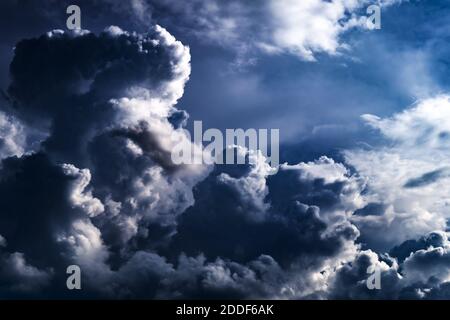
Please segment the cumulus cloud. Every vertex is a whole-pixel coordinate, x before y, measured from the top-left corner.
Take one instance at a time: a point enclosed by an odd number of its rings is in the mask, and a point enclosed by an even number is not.
[[[354,11],[366,1],[333,1],[311,0],[306,1],[284,0],[281,1],[269,1],[269,11],[272,17],[271,42],[262,42],[262,48],[270,52],[286,51],[296,55],[305,60],[315,61],[314,53],[323,52],[334,55],[342,45],[339,39],[340,34],[345,30],[345,20],[349,20],[347,14]]]
[[[340,54],[348,50],[349,46],[341,39],[343,34],[347,31],[354,28],[367,29],[367,8],[371,5],[378,5],[384,9],[395,4],[400,4],[403,0],[383,0],[379,1],[361,0],[307,0],[303,1],[289,0],[267,0],[267,6],[270,19],[268,31],[270,36],[265,41],[264,37],[258,44],[260,48],[269,53],[276,53],[285,52],[298,56],[301,60],[315,61],[317,54],[324,53],[330,55]]]
[[[26,186],[34,171],[35,166],[39,165],[39,172],[48,179],[53,170],[54,191],[52,186],[40,187],[43,194],[51,192],[52,198],[38,197],[35,202],[24,204],[22,209],[10,209],[20,220],[32,206],[39,214],[39,225],[26,223],[23,227],[28,227],[25,233],[19,234],[6,227],[1,232],[13,240],[12,245],[25,250],[26,255],[41,266],[54,269],[60,273],[51,277],[53,283],[58,283],[67,264],[77,264],[82,268],[85,293],[107,297],[190,298],[194,297],[267,298],[296,298],[305,297],[325,288],[335,268],[353,259],[358,250],[355,240],[360,233],[348,220],[329,221],[321,217],[319,206],[305,204],[291,198],[288,206],[271,205],[268,199],[269,190],[267,179],[273,170],[266,164],[262,155],[249,152],[248,156],[257,158],[252,165],[219,166],[194,189],[195,204],[177,219],[176,234],[166,240],[164,246],[156,246],[158,234],[144,237],[145,244],[134,242],[133,246],[121,245],[117,272],[110,263],[116,252],[105,241],[108,230],[105,226],[107,206],[117,216],[124,216],[121,206],[111,200],[106,201],[102,211],[98,201],[86,187],[89,180],[88,172],[78,169],[72,165],[52,165],[44,155],[31,155],[22,159],[12,158],[4,161],[4,170],[20,170],[24,174],[18,178],[13,172],[4,172],[3,177],[12,176],[3,183],[16,190],[15,185]],[[310,184],[322,173],[324,162],[335,164],[329,158],[315,164],[299,164],[297,169],[290,169],[289,173],[298,178],[299,190],[302,184]],[[325,170],[331,175],[327,182],[331,184],[340,179],[347,180],[351,177],[337,164]],[[54,214],[62,212],[58,220],[49,215],[52,211],[45,210],[45,205],[54,206]],[[30,237],[40,237],[41,242],[32,246]],[[319,199],[311,196],[313,202],[320,206]],[[2,216],[11,225],[15,220]],[[148,226],[148,233],[156,229]],[[309,176],[303,170],[313,172]],[[34,190],[30,189],[33,195],[38,196]],[[51,251],[43,255],[44,249]],[[93,215],[94,209],[100,210]]]
[[[80,265],[83,276],[83,297],[135,298],[268,298],[391,297],[441,295],[447,291],[448,238],[445,232],[445,189],[448,167],[445,163],[446,126],[433,113],[444,112],[449,98],[421,102],[417,107],[389,119],[364,116],[369,123],[395,142],[392,147],[376,148],[368,152],[354,150],[346,153],[346,165],[324,156],[314,161],[270,167],[260,152],[233,147],[235,151],[244,155],[248,163],[241,165],[179,165],[172,162],[173,136],[199,155],[203,148],[193,143],[183,130],[188,114],[176,108],[190,74],[190,50],[159,25],[146,34],[132,33],[111,26],[98,35],[82,29],[75,32],[52,31],[40,37],[18,42],[11,66],[11,84],[8,89],[9,106],[5,107],[4,126],[23,128],[43,132],[38,149],[25,151],[20,134],[4,135],[9,144],[0,168],[0,290],[7,293],[25,291],[67,296],[75,293],[65,290],[66,267],[71,264]],[[379,267],[387,290],[369,293],[365,284],[367,267]],[[410,152],[412,143],[421,143],[427,154]],[[395,172],[385,159],[399,159]],[[437,192],[429,186],[437,184],[442,188]],[[410,201],[422,196],[424,201]],[[385,236],[378,240],[381,229]],[[374,250],[361,250],[368,245]]]
[[[423,249],[419,249],[406,258],[402,265],[405,276],[410,283],[424,283],[432,286],[436,283],[441,283],[449,281],[450,273],[449,263],[450,255],[449,249],[450,245],[446,234],[440,234],[441,238],[443,239],[442,243],[431,245]]]
[[[98,36],[86,31],[64,32],[55,30],[37,39],[21,41],[16,47],[11,69],[12,82],[8,90],[9,96],[14,103],[16,116],[31,125],[38,117],[49,126],[48,138],[42,142],[43,149],[55,162],[66,163],[63,168],[67,173],[79,176],[73,184],[72,204],[86,209],[91,217],[104,213],[105,219],[98,217],[98,223],[105,227],[111,241],[127,241],[139,232],[139,221],[144,220],[148,223],[173,224],[175,216],[192,203],[192,187],[208,170],[202,166],[177,166],[171,162],[170,152],[175,142],[170,138],[177,134],[183,142],[197,149],[182,132],[172,125],[171,117],[178,112],[174,106],[183,93],[184,85],[190,74],[190,51],[164,29],[157,25],[149,35],[143,35],[126,32],[117,27],[109,27]],[[93,198],[90,191],[82,192],[89,185],[97,191],[98,198]],[[106,203],[115,203],[114,210],[110,212]],[[37,55],[40,63],[36,64],[30,55]],[[28,71],[33,70],[32,81]]]
[[[353,166],[351,170],[329,158],[323,157],[313,162],[281,165],[276,172],[272,172],[259,155],[250,152],[247,157],[256,156],[255,160],[246,165],[217,165],[207,178],[195,186],[193,205],[178,217],[176,231],[167,244],[152,251],[138,251],[115,275],[126,290],[120,294],[131,297],[135,291],[149,297],[179,297],[282,298],[373,298],[377,299],[441,297],[446,294],[448,277],[448,238],[445,232],[445,220],[417,218],[417,211],[412,211],[409,215],[399,214],[395,195],[407,196],[410,189],[422,188],[441,179],[447,179],[445,175],[432,176],[429,183],[411,183],[412,175],[418,176],[417,169],[391,185],[399,187],[398,193],[393,192],[393,198],[381,197],[377,192],[382,192],[388,183],[381,181],[377,190],[377,176],[367,175],[368,171],[389,176],[388,165],[381,170],[376,167],[381,161],[370,162],[372,171],[365,170],[357,160],[363,151],[354,150],[346,152],[346,161]],[[409,141],[398,140],[392,147],[382,147],[366,152],[371,156],[396,151],[399,158],[409,156]],[[406,122],[405,127],[421,128],[408,122],[411,117],[419,124],[423,121],[414,108],[403,115],[395,116],[390,121]],[[382,286],[382,290],[369,290],[367,286],[368,270],[379,270]],[[431,133],[431,138],[423,145],[433,152],[441,151],[429,128],[422,133]],[[432,211],[427,205],[434,202],[419,202],[427,210],[438,215],[444,212],[441,207]],[[127,284],[128,274],[140,274],[141,283],[136,279]],[[383,120],[365,116],[375,125],[383,126]],[[432,165],[428,158],[416,158],[409,159]],[[379,251],[391,249],[395,244],[399,244],[386,255]],[[435,105],[430,100],[418,105]],[[362,245],[376,250],[361,250]],[[383,231],[383,239],[376,236]],[[436,129],[435,134],[440,134],[442,130]],[[143,288],[151,288],[146,294]],[[406,205],[412,201],[402,200]]]
[[[90,287],[102,287],[112,272],[107,259],[127,259],[127,247],[133,248],[146,239],[161,239],[172,234],[177,216],[193,203],[192,187],[208,173],[208,167],[201,165],[175,165],[171,160],[170,153],[174,143],[173,134],[198,153],[203,151],[190,141],[174,117],[181,114],[174,106],[182,94],[190,73],[190,51],[163,28],[157,26],[147,34],[128,33],[117,27],[110,27],[98,35],[85,30],[70,32],[55,30],[35,39],[24,40],[17,44],[11,67],[11,82],[7,93],[10,104],[3,109],[12,117],[1,117],[3,126],[9,131],[3,137],[6,148],[4,157],[17,155],[3,160],[1,171],[2,235],[10,241],[12,247],[43,267],[54,267],[58,269],[54,282],[63,276],[64,266],[72,263],[80,265],[88,274]],[[21,138],[25,138],[21,130],[25,127],[47,132],[41,138],[40,151],[24,155]],[[29,201],[21,201],[21,195]],[[14,120],[21,121],[20,127]]]
[[[309,205],[315,205],[320,207],[326,218],[335,218],[339,217],[346,218],[365,203],[361,195],[365,185],[365,180],[351,173],[349,169],[342,164],[334,161],[333,159],[323,156],[316,160],[311,162],[294,165],[285,164],[281,165],[279,174],[270,178],[269,185],[271,189],[270,197],[274,196],[272,200],[275,204],[283,206],[288,201],[296,200]]]
[[[385,256],[384,260],[371,250],[366,250],[358,253],[354,260],[350,263],[344,265],[338,269],[333,279],[330,283],[325,296],[334,299],[392,299],[397,298],[401,288],[399,283],[403,277],[398,273],[398,265],[395,260]],[[368,290],[367,281],[372,272],[379,272],[381,289]]]
[[[191,298],[197,299],[228,298],[239,299],[253,297],[269,297],[276,293],[281,297],[283,292],[282,285],[286,281],[285,274],[273,258],[263,255],[246,264],[242,264],[219,258],[209,262],[202,254],[194,258],[181,254],[175,264],[169,262],[164,258],[152,252],[139,251],[115,274],[115,280],[120,286],[118,290],[118,296],[123,298],[132,297],[139,293],[140,297],[170,299]]]
[[[403,261],[404,257],[394,258],[388,255],[378,255],[371,250],[361,251],[351,264],[346,264],[339,268],[330,286],[328,293],[329,297],[341,299],[427,299],[445,298],[448,293],[449,261],[448,251],[449,245],[447,233],[438,231],[427,234],[419,239],[410,239],[391,252],[395,255],[403,255],[409,251],[409,256]],[[380,274],[381,290],[367,290],[367,283],[368,273],[373,273],[376,269]]]
[[[334,268],[353,259],[358,250],[358,246],[355,241],[359,235],[358,229],[349,222],[344,212],[340,212],[339,205],[343,185],[347,185],[352,178],[341,166],[330,159],[323,158],[316,163],[301,163],[288,169],[281,167],[279,171],[269,176],[261,160],[246,166],[233,166],[227,165],[217,166],[208,178],[198,184],[194,192],[195,204],[180,216],[177,232],[168,251],[169,255],[184,253],[190,256],[203,255],[207,260],[228,259],[236,263],[246,265],[263,256],[276,262],[278,273],[276,285],[270,284],[270,290],[258,293],[257,297],[271,297],[300,298],[313,294],[326,285],[328,278],[332,276]],[[315,191],[307,188],[321,182],[323,171],[330,173],[326,182],[330,185],[323,198],[331,197],[335,200],[334,206],[321,206],[326,202]],[[290,190],[300,193],[298,197],[290,194]],[[335,179],[339,181],[340,186],[333,185]]]

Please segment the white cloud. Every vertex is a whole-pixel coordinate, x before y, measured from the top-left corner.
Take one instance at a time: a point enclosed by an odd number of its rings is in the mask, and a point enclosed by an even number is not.
[[[378,4],[385,8],[402,2],[402,0],[383,0],[377,1],[363,0],[264,0],[257,3],[235,1],[201,0],[195,0],[181,4],[171,0],[167,8],[182,17],[178,22],[183,27],[193,28],[193,33],[205,40],[214,42],[237,51],[239,63],[246,61],[253,63],[254,59],[245,59],[244,56],[255,50],[261,50],[269,54],[284,53],[293,54],[306,61],[316,61],[316,53],[325,53],[331,55],[335,55],[347,49],[347,45],[341,41],[342,34],[352,28],[366,28],[366,8],[372,4]]]
[[[245,150],[247,149],[237,146],[236,151],[239,155],[243,156],[247,155],[251,167],[248,174],[238,178],[235,178],[226,173],[221,173],[218,177],[218,182],[231,187],[238,192],[242,200],[242,205],[239,206],[238,210],[242,210],[244,214],[255,220],[263,220],[269,205],[265,202],[265,198],[269,192],[266,183],[266,179],[269,175],[274,173],[277,169],[273,169],[266,161],[266,158],[262,155],[261,151]],[[244,208],[240,207],[244,205]]]
[[[303,162],[296,165],[292,165],[284,164],[280,167],[284,170],[298,170],[301,178],[310,180],[317,179],[323,179],[327,183],[332,183],[338,181],[347,181],[349,172],[346,167],[342,163],[337,163],[332,159],[325,156],[321,156],[317,161],[307,163]]]
[[[0,112],[0,159],[2,159],[11,156],[21,156],[25,152],[26,146],[26,134],[24,126],[16,119],[11,116],[9,116],[2,112]]]
[[[60,245],[64,245],[68,248],[63,254],[64,258],[68,259],[80,267],[83,277],[89,280],[84,283],[100,291],[106,291],[108,282],[112,272],[106,261],[109,256],[108,249],[103,242],[101,233],[99,229],[93,225],[89,219],[78,219],[73,222],[69,231],[57,235],[57,241]]]
[[[389,142],[384,146],[376,147],[371,150],[354,150],[345,152],[347,163],[353,166],[361,176],[367,179],[368,191],[364,196],[367,202],[382,203],[386,205],[386,209],[376,215],[355,217],[355,222],[367,236],[367,240],[384,248],[410,238],[414,238],[434,230],[446,230],[446,221],[450,216],[450,176],[447,171],[450,166],[449,154],[450,136],[450,99],[447,95],[420,101],[413,107],[389,118],[384,119],[371,115],[362,116],[369,125],[378,130]],[[383,237],[378,236],[382,231]]]
[[[450,281],[450,245],[447,239],[446,239],[445,243],[438,247],[431,246],[425,249],[419,250],[411,254],[403,263],[403,272],[405,275],[405,279],[409,284],[413,284],[420,281],[420,282],[427,283],[430,279],[439,280],[439,282],[443,282]]]
[[[342,45],[339,40],[339,36],[344,30],[345,25],[341,22],[347,20],[347,13],[351,12],[360,6],[363,1],[357,1],[335,0],[331,1],[313,0],[305,0],[301,1],[291,0],[271,0],[269,3],[269,11],[271,15],[271,41],[268,45],[282,51],[286,51],[296,55],[303,59],[311,61],[315,60],[314,53],[323,52],[334,55]]]
[[[71,191],[69,197],[72,205],[76,207],[80,207],[89,217],[94,217],[104,212],[104,207],[100,200],[92,196],[91,191],[87,191],[85,190],[89,183],[91,179],[91,175],[89,169],[83,169],[81,170],[70,164],[64,164],[62,167],[66,175],[75,178],[71,183]]]

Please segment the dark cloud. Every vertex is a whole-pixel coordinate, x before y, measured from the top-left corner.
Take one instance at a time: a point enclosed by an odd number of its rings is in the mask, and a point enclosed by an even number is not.
[[[53,164],[45,154],[37,153],[28,156],[7,158],[3,160],[0,172],[0,188],[1,192],[0,203],[1,212],[0,219],[0,230],[6,251],[2,251],[2,257],[0,277],[5,290],[14,293],[21,291],[38,295],[37,289],[48,290],[51,284],[57,284],[52,288],[55,294],[64,288],[65,269],[69,265],[75,263],[75,259],[67,253],[67,245],[61,239],[60,235],[73,233],[73,225],[85,219],[87,213],[94,213],[99,204],[98,200],[89,197],[82,200],[77,190],[83,192],[84,186],[82,182],[86,177],[86,171],[70,170],[71,168]]]
[[[399,283],[400,278],[395,266],[390,266],[384,262],[378,260],[377,254],[371,251],[361,251],[351,263],[346,264],[341,268],[338,271],[327,294],[331,299],[393,299],[397,298],[400,287]],[[369,290],[366,282],[371,274],[367,271],[369,267],[376,268],[380,271],[380,278],[381,290],[376,289]]]
[[[137,295],[141,297],[171,299],[177,298],[202,299],[231,299],[258,298],[272,296],[286,280],[284,272],[270,256],[262,256],[245,265],[218,258],[210,263],[201,255],[195,258],[182,255],[178,259],[176,267],[168,262],[162,257],[152,253],[140,251],[136,253],[119,271],[117,275],[117,281],[120,286],[118,290],[120,297],[133,297]]]
[[[388,207],[384,204],[380,203],[369,203],[364,207],[355,211],[354,214],[356,215],[367,216],[376,215],[374,216],[382,215]]]
[[[397,246],[391,249],[390,255],[397,258],[399,262],[403,262],[407,258],[413,253],[419,250],[426,249],[430,247],[439,247],[444,245],[447,239],[446,233],[438,232],[433,232],[429,234],[422,237],[417,240],[408,240]]]
[[[416,240],[409,240],[390,251],[395,258],[389,255],[379,255],[369,250],[360,252],[355,260],[339,269],[328,294],[330,298],[345,299],[444,299],[448,293],[448,284],[447,280],[450,273],[449,264],[449,247],[448,236],[442,232],[433,232]],[[375,270],[379,270],[381,289],[367,290],[367,279]]]
[[[450,282],[446,282],[441,284],[440,284],[436,287],[432,288],[429,291],[426,295],[426,299],[433,300],[447,300],[450,295]]]
[[[189,50],[159,26],[146,35],[126,33],[117,27],[111,27],[98,35],[86,31],[64,32],[56,30],[34,39],[24,40],[17,44],[11,67],[11,84],[8,90],[10,105],[2,105],[11,118],[2,118],[4,128],[19,131],[22,127],[43,131],[40,152],[33,153],[13,134],[5,135],[3,157],[16,154],[20,157],[5,158],[1,166],[0,233],[6,240],[12,257],[7,256],[5,261],[26,261],[43,270],[56,269],[46,292],[54,294],[64,289],[65,268],[70,264],[79,264],[87,274],[84,297],[100,291],[109,296],[113,291],[107,284],[112,274],[110,264],[117,267],[125,263],[132,254],[127,251],[140,246],[140,239],[152,239],[157,243],[173,232],[174,218],[192,202],[192,185],[205,174],[206,167],[173,166],[170,157],[170,137],[176,131],[171,123],[176,115],[183,115],[173,107],[183,92],[184,84],[190,73]],[[181,131],[177,134],[190,143]]]
[[[37,298],[42,291],[44,289],[49,285],[52,274],[52,269],[41,270],[27,263],[23,253],[16,252],[12,253],[6,252],[0,247],[0,298],[4,299],[17,298],[21,298],[25,297],[30,298]]]
[[[217,188],[216,190],[225,196],[220,204],[204,203],[198,204],[184,213],[179,224],[177,233],[174,239],[173,253],[182,251],[192,255],[203,253],[209,258],[222,257],[228,257],[236,261],[246,262],[262,254],[266,254],[272,256],[284,266],[288,266],[304,255],[307,260],[309,256],[320,255],[332,255],[340,250],[342,243],[340,237],[344,240],[355,238],[355,231],[350,228],[342,230],[336,234],[324,239],[320,238],[326,229],[326,223],[320,219],[318,207],[310,207],[300,204],[293,204],[292,208],[269,217],[267,221],[259,222],[246,221],[242,213],[232,211],[233,206],[239,206],[240,202],[226,196],[227,192],[226,188]],[[198,192],[206,190],[200,186]],[[203,200],[196,197],[197,203]],[[203,192],[204,196],[211,194]]]
[[[0,233],[9,244],[9,248],[26,254],[27,258],[38,264],[44,266],[48,263],[55,263],[59,260],[58,251],[54,237],[56,233],[69,227],[71,222],[82,214],[73,209],[68,199],[71,183],[74,178],[66,175],[61,167],[52,164],[44,154],[36,154],[20,158],[8,158],[2,161],[0,188],[1,192],[0,205],[2,212],[0,219]],[[49,252],[45,256],[41,255],[44,252]]]
[[[326,171],[316,176],[309,175],[307,165],[303,167],[287,166],[281,168],[280,172],[276,175],[269,177],[268,184],[271,191],[269,197],[274,206],[282,208],[285,204],[289,204],[292,201],[298,201],[305,204],[319,206],[321,210],[328,211],[337,210],[343,205],[342,200],[348,195],[352,195],[358,187],[351,184],[359,182],[350,180],[345,177],[346,169],[344,168],[343,179],[330,179]],[[335,164],[333,160],[324,157],[321,162],[325,169],[327,165],[331,167],[335,165],[337,174],[341,174],[339,171],[339,164]],[[320,164],[317,166],[320,171]]]
[[[195,187],[194,192],[195,204],[180,216],[176,233],[172,239],[172,243],[164,253],[175,263],[180,253],[190,256],[202,255],[209,261],[227,259],[234,261],[234,265],[248,265],[264,256],[266,261],[275,261],[277,272],[270,276],[276,276],[277,281],[257,284],[263,288],[254,289],[246,294],[242,293],[229,296],[222,293],[225,297],[241,298],[246,297],[303,297],[316,291],[318,284],[311,280],[314,273],[318,277],[352,256],[356,249],[354,243],[360,232],[348,221],[332,222],[322,217],[318,206],[305,204],[276,192],[272,193],[273,184],[267,183],[266,179],[277,179],[278,175],[285,177],[287,173],[281,171],[269,177],[263,166],[260,162],[254,166],[249,165],[237,166],[225,165],[216,167],[212,173]],[[305,176],[299,179],[304,173],[300,167],[287,172],[297,179],[297,190],[309,190],[306,186],[314,184],[314,178]],[[334,198],[339,198],[339,187]],[[308,193],[304,192],[304,199],[308,198]],[[320,163],[309,165],[320,167]],[[324,205],[326,211],[331,208]],[[314,200],[319,198],[309,196]]]
[[[14,103],[9,110],[29,125],[46,124],[49,136],[42,142],[42,148],[55,162],[72,164],[82,168],[89,167],[95,192],[107,205],[106,210],[115,227],[122,231],[122,238],[138,231],[138,222],[159,201],[167,210],[160,208],[161,212],[153,213],[163,218],[180,211],[190,202],[190,184],[197,174],[186,169],[181,173],[171,161],[167,141],[174,129],[171,124],[177,114],[182,115],[173,106],[182,95],[184,83],[190,74],[189,50],[159,26],[146,35],[125,32],[117,27],[110,27],[98,35],[86,31],[64,32],[56,30],[35,39],[23,40],[16,46],[14,59],[11,64],[11,84],[7,92]],[[162,190],[169,188],[172,183],[176,184],[173,197],[179,198],[171,204],[162,203],[161,192],[166,198],[173,195]],[[96,221],[102,225],[108,225],[108,221]],[[117,217],[117,210],[124,214]],[[144,193],[139,200],[139,192]],[[168,178],[176,174],[176,178]]]
[[[403,186],[406,188],[414,188],[426,186],[448,176],[449,172],[448,168],[443,168],[441,169],[436,170],[429,172],[428,172],[419,177],[411,179]]]
[[[50,136],[44,143],[47,150],[59,156],[60,160],[73,162],[75,157],[81,157],[85,147],[94,134],[113,122],[113,113],[110,99],[128,97],[131,89],[137,87],[153,91],[153,95],[157,96],[167,83],[177,76],[171,65],[179,59],[171,48],[157,44],[156,34],[145,36],[125,33],[116,27],[112,27],[99,35],[81,31],[76,33],[53,31],[37,39],[23,40],[16,45],[14,58],[11,64],[10,70],[12,81],[7,92],[14,103],[12,110],[18,117],[33,123],[39,119],[50,127]]]

